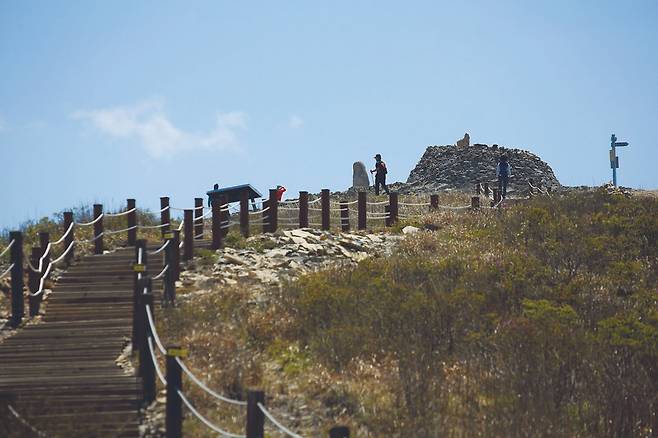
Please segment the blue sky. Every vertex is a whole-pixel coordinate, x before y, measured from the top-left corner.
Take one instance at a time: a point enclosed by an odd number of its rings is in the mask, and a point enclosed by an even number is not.
[[[278,184],[286,185],[292,195],[298,190],[343,189],[351,185],[351,164],[358,159],[370,165],[374,153],[381,153],[389,166],[389,181],[404,180],[429,144],[452,144],[467,131],[474,142],[512,146],[531,150],[551,164],[561,182],[568,185],[595,185],[611,180],[608,159],[609,138],[612,131],[632,145],[620,151],[620,184],[642,188],[658,188],[658,131],[658,1],[551,1],[419,1],[245,2],[223,1],[5,1],[0,3],[0,147],[4,188],[0,193],[0,228],[8,227],[81,204],[100,202],[118,209],[128,197],[136,197],[139,206],[156,208],[161,196],[169,195],[176,206],[188,206],[216,182],[227,185],[249,182],[264,191]]]

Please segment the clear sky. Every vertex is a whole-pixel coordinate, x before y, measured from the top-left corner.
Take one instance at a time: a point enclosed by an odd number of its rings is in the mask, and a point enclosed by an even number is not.
[[[611,132],[632,145],[620,151],[619,183],[638,188],[658,188],[658,1],[551,0],[547,1],[262,1],[0,1],[0,146],[3,188],[0,192],[0,228],[14,227],[24,221],[94,201],[119,209],[128,197],[136,197],[139,206],[157,208],[160,196],[171,196],[173,206],[188,207],[216,182],[224,186],[249,182],[263,191],[278,184],[286,185],[293,196],[298,190],[343,189],[351,185],[351,164],[359,159],[371,166],[373,154],[380,152],[389,166],[389,181],[404,181],[428,144],[452,144],[467,131],[474,142],[530,149],[546,160],[564,185],[595,185],[611,180],[608,153]]]

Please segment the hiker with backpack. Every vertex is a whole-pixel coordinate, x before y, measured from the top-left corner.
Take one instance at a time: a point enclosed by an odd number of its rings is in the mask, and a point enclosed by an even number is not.
[[[506,193],[509,180],[511,173],[511,167],[508,161],[508,157],[506,155],[502,155],[499,159],[496,170],[496,175],[498,179],[498,186],[502,199],[506,199]]]
[[[376,154],[374,158],[376,159],[375,168],[370,171],[371,173],[375,173],[375,185],[374,183],[375,190],[375,194],[379,196],[379,187],[381,183],[381,185],[386,194],[389,194],[389,191],[386,185],[386,180],[387,168],[385,162],[383,162],[381,158],[381,154]]]

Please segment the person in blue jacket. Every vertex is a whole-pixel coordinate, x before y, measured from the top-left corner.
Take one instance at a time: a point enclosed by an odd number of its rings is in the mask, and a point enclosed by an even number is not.
[[[497,166],[496,171],[496,175],[498,179],[498,186],[502,199],[506,199],[506,193],[509,180],[511,173],[511,167],[509,163],[507,155],[502,155],[499,160]]]

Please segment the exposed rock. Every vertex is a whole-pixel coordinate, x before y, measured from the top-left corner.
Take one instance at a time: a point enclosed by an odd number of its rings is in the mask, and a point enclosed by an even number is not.
[[[352,186],[356,188],[363,187],[368,187],[370,184],[369,176],[368,176],[365,165],[363,162],[358,161],[353,164],[353,182]]]
[[[463,138],[462,139],[457,141],[456,144],[457,147],[466,147],[470,146],[470,137],[468,133],[465,133]]]
[[[412,226],[408,225],[410,226],[406,226],[402,229],[402,233],[405,234],[412,234],[416,233],[421,230],[420,229],[416,227]]]

